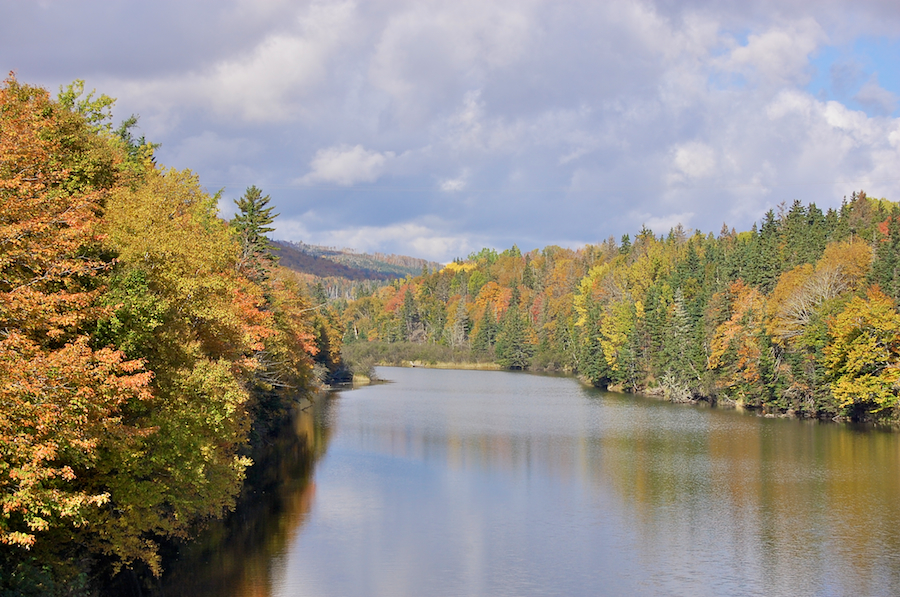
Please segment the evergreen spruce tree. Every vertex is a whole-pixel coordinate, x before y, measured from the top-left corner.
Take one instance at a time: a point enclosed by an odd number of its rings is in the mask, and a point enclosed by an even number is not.
[[[534,352],[534,347],[530,337],[528,323],[521,313],[518,305],[520,296],[517,288],[514,287],[509,307],[503,317],[500,330],[497,336],[495,349],[498,364],[504,368],[513,369],[527,369],[531,362]]]
[[[533,290],[536,289],[536,283],[534,269],[532,265],[530,257],[526,255],[525,262],[523,273],[522,286]]]
[[[666,365],[664,378],[667,386],[666,390],[672,393],[672,398],[677,400],[689,398],[696,386],[697,381],[691,357],[692,347],[695,337],[693,326],[686,307],[682,291],[679,287],[675,293],[671,312],[664,333],[663,349]]]
[[[240,199],[234,201],[240,211],[230,220],[230,226],[238,235],[242,251],[239,267],[250,279],[261,280],[268,278],[268,270],[277,262],[277,258],[272,254],[272,246],[266,234],[275,230],[269,226],[279,214],[272,214],[274,207],[268,207],[270,199],[269,195],[263,196],[261,190],[251,185]]]
[[[779,236],[778,231],[779,225],[772,210],[769,210],[765,215],[762,225],[749,247],[748,262],[748,272],[745,280],[750,284],[757,287],[763,294],[768,294],[773,289],[782,270],[779,247]]]
[[[583,329],[583,333],[580,343],[578,370],[594,387],[606,387],[610,381],[610,371],[602,349],[600,327],[600,315],[601,309],[599,305],[594,304],[589,307]]]
[[[493,313],[493,307],[489,304],[481,321],[477,332],[473,341],[473,350],[477,353],[482,355],[490,353],[496,341],[498,330],[498,326]]]
[[[879,286],[884,293],[896,300],[900,300],[900,210],[895,206],[891,215],[887,222],[886,234],[876,243],[875,254],[870,275],[870,281]]]

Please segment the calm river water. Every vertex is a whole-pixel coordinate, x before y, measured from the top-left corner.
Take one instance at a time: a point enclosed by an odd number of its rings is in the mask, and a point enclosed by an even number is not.
[[[657,400],[585,389],[573,379],[516,373],[382,368],[378,375],[393,382],[338,393],[304,412],[249,483],[246,503],[224,524],[214,526],[172,569],[161,595],[189,597],[607,595],[900,595],[900,434],[831,424],[762,418],[734,411],[668,404]]]

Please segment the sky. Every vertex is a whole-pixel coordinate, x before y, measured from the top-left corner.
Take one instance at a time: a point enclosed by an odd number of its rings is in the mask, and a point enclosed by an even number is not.
[[[222,191],[221,216],[231,217],[235,200],[252,184],[262,189],[278,212],[273,238],[449,261],[486,247],[532,249],[554,244],[573,248],[649,228],[660,236],[676,225],[718,234],[723,224],[745,231],[768,210],[798,200],[828,209],[856,191],[900,201],[900,4],[894,0],[655,0],[544,0],[411,1],[167,0],[0,0],[0,66],[25,83],[40,85],[54,93],[75,79],[116,99],[115,119],[139,115],[139,134],[158,144],[157,163],[195,172],[209,192]]]

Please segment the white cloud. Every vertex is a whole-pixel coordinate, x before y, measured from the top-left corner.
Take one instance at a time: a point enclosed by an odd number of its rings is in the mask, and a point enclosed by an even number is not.
[[[395,158],[394,152],[379,152],[365,149],[361,144],[351,147],[344,145],[319,150],[310,163],[311,172],[296,181],[301,184],[324,183],[333,183],[343,186],[348,186],[361,182],[375,182],[383,173],[389,162]]]
[[[767,84],[781,85],[803,81],[809,76],[809,57],[827,37],[819,24],[812,18],[806,18],[783,26],[777,25],[759,33],[750,34],[746,44],[735,47],[725,58],[717,61],[718,66],[726,71],[738,73]]]
[[[443,192],[448,193],[458,192],[463,190],[466,188],[469,174],[468,169],[464,169],[462,173],[458,177],[446,179],[439,181],[439,187]]]
[[[278,233],[286,236],[291,240],[302,240],[309,243],[342,248],[351,248],[364,252],[387,251],[415,256],[436,261],[448,261],[454,257],[462,257],[486,244],[471,234],[448,235],[440,230],[445,226],[443,222],[434,222],[430,224],[415,222],[401,222],[383,226],[358,226],[326,230],[309,231],[302,221],[283,220],[278,222]]]
[[[363,4],[345,0],[235,0],[198,9],[167,3],[187,32],[199,29],[188,17],[206,13],[224,42],[219,49],[207,37],[185,34],[168,20],[147,24],[155,39],[172,39],[160,64],[144,60],[125,43],[101,34],[123,28],[95,26],[93,37],[70,25],[85,9],[49,12],[36,19],[30,3],[16,3],[15,27],[0,21],[0,47],[14,67],[18,59],[23,82],[39,71],[48,87],[97,72],[86,84],[120,99],[121,115],[141,113],[141,133],[162,145],[158,155],[163,164],[194,169],[212,189],[225,185],[230,198],[254,183],[270,195],[285,219],[277,233],[302,235],[304,240],[374,249],[425,251],[449,260],[473,247],[618,237],[648,222],[664,230],[683,217],[699,228],[717,231],[724,220],[741,230],[783,200],[816,201],[821,207],[836,206],[853,188],[900,200],[900,120],[892,117],[899,101],[885,71],[879,85],[864,45],[857,47],[853,37],[870,29],[900,37],[900,13],[877,0],[721,2],[495,0],[372,0]],[[819,79],[842,101],[826,101],[806,89],[814,64],[823,70]],[[832,49],[849,48],[831,68],[822,62],[824,44]],[[347,187],[365,183],[366,193]]]
[[[694,180],[709,177],[717,172],[717,160],[715,150],[707,144],[697,141],[692,141],[679,146],[674,150],[672,161],[676,171],[669,180],[674,182],[688,180]]]
[[[489,73],[508,66],[518,60],[528,49],[528,42],[539,31],[531,13],[536,2],[485,2],[477,0],[462,0],[455,2],[425,2],[397,3],[378,35],[368,69],[368,80],[371,85],[391,98],[391,109],[404,125],[418,125],[423,119],[434,116],[434,108],[442,103],[442,98],[462,90],[461,86],[477,86],[486,79]]]
[[[158,78],[112,85],[121,89],[118,96],[155,112],[166,113],[196,106],[224,117],[237,117],[245,121],[266,123],[298,120],[306,115],[307,109],[303,102],[321,92],[331,74],[332,61],[355,37],[357,13],[353,2],[324,2],[312,4],[298,13],[296,20],[263,37],[249,52],[236,56],[227,56],[198,71],[184,72]]]
[[[640,224],[645,226],[657,235],[664,234],[681,224],[687,230],[690,223],[695,214],[691,212],[675,213],[662,216],[654,216],[645,213],[631,212],[629,219],[636,224]]]

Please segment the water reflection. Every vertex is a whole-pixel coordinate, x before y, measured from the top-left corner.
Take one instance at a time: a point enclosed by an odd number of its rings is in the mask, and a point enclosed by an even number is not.
[[[329,595],[645,595],[900,595],[900,434],[835,425],[761,418],[732,411],[673,405],[649,399],[586,390],[570,379],[495,372],[390,369],[381,375],[396,382],[345,393],[304,423],[308,457],[279,460],[262,486],[276,487],[273,505],[256,504],[241,516],[238,531],[222,531],[224,549],[201,548],[200,562],[212,562],[209,572],[199,563],[188,564],[176,578],[198,581],[181,594],[238,596]],[[320,455],[328,448],[313,474],[310,454]]]
[[[156,594],[160,597],[238,596],[261,597],[272,595],[273,562],[281,556],[302,528],[314,501],[316,488],[313,478],[314,465],[326,450],[330,435],[326,423],[332,403],[328,397],[322,396],[314,403],[296,412],[291,421],[266,447],[256,459],[257,463],[248,472],[245,488],[236,511],[227,520],[214,522],[194,543],[182,548],[178,561],[172,563],[165,576],[163,585]]]

